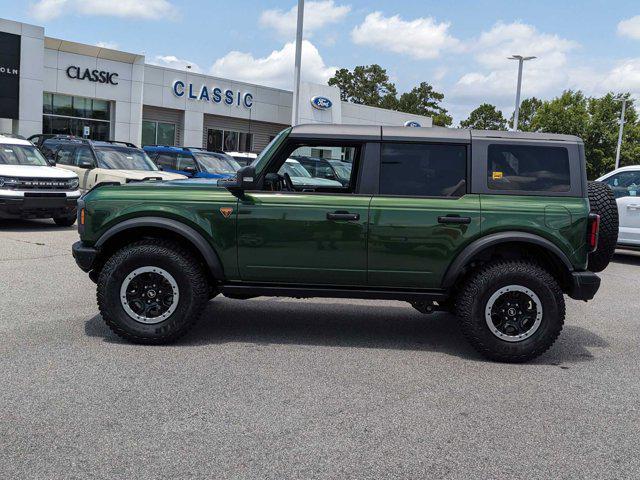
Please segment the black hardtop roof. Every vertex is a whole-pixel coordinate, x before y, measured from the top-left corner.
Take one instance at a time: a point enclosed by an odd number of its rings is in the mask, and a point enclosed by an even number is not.
[[[551,141],[578,143],[583,143],[578,136],[538,132],[525,132],[461,129],[438,127],[422,127],[418,128],[412,127],[369,125],[325,124],[302,124],[292,128],[290,136],[294,138],[350,139],[367,140],[416,141],[435,141],[451,143],[470,143],[473,138],[484,139],[491,138],[509,140]]]

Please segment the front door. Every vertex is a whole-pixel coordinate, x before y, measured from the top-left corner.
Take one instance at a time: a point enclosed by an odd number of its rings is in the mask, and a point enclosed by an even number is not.
[[[367,257],[367,230],[370,195],[358,195],[355,190],[356,171],[353,167],[351,178],[355,180],[347,186],[321,178],[314,177],[294,159],[298,155],[309,154],[309,148],[292,145],[285,148],[285,152],[267,168],[269,180],[261,191],[247,192],[238,204],[238,261],[241,279],[246,282],[272,282],[285,284],[330,285],[363,285],[366,281]],[[360,150],[359,146],[335,146],[329,147],[337,159],[345,158],[344,153],[346,149]]]
[[[368,252],[369,263],[368,284],[373,287],[438,288],[449,264],[462,247],[480,231],[480,196],[467,193],[467,146],[454,144],[408,144],[390,143],[382,145],[381,156],[379,193],[371,200]]]

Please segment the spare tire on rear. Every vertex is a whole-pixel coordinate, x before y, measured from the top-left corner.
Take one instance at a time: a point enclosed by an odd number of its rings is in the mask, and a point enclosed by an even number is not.
[[[588,182],[588,195],[591,212],[600,215],[600,224],[598,246],[596,250],[589,254],[588,263],[588,270],[595,272],[599,272],[605,269],[609,263],[614,253],[617,243],[619,223],[617,204],[613,192],[609,186],[603,183],[597,182]]]

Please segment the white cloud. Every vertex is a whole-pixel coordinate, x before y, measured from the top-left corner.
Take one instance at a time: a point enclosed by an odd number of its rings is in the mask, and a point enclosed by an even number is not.
[[[640,14],[631,18],[622,21],[618,23],[617,30],[619,35],[628,37],[633,39],[640,40]]]
[[[265,57],[257,58],[249,53],[233,51],[216,61],[209,71],[212,75],[269,86],[281,88],[291,88],[293,81],[293,74],[295,51],[295,44],[291,42],[286,44],[281,50],[275,50]],[[304,40],[302,51],[302,78],[307,81],[318,83],[324,83],[335,73],[336,67],[327,67],[316,47],[311,42]]]
[[[525,63],[523,81],[523,97],[532,96],[547,96],[557,94],[570,83],[570,72],[567,66],[568,61],[567,54],[578,47],[577,43],[555,35],[539,32],[535,27],[517,22],[509,24],[498,23],[491,30],[482,33],[479,38],[469,42],[468,49],[474,56],[479,68],[461,76],[452,89],[452,97],[459,100],[487,101],[503,105],[510,101],[515,94],[517,75],[517,62],[507,58],[515,54],[539,57]]]
[[[453,50],[458,52],[461,48],[461,42],[448,33],[450,24],[446,22],[438,23],[431,16],[408,21],[404,20],[398,15],[386,17],[380,12],[375,12],[368,15],[362,23],[354,28],[352,32],[352,39],[356,44],[376,47],[380,49],[402,54],[418,59],[433,59],[439,57],[442,52]]]
[[[101,41],[96,43],[96,46],[102,48],[116,50],[120,47],[119,46],[116,42]]]
[[[158,55],[153,58],[147,61],[151,64],[174,69],[187,71],[188,70],[197,73],[202,73],[203,71],[198,64],[186,59],[182,59],[172,55]],[[191,68],[187,70],[187,66],[191,66]]]
[[[336,5],[334,0],[322,0],[320,1],[310,1],[305,4],[304,32],[306,36],[310,36],[316,31],[321,29],[327,25],[341,21],[351,10],[351,6],[341,5]],[[286,12],[278,9],[268,10],[264,11],[260,18],[260,24],[264,27],[274,29],[278,34],[288,38],[295,37],[297,21],[297,5]]]
[[[168,0],[52,0],[40,0],[31,6],[30,12],[33,17],[41,21],[46,21],[70,14],[75,14],[87,16],[113,16],[117,17],[156,20],[156,19],[171,18],[175,15],[176,9]]]

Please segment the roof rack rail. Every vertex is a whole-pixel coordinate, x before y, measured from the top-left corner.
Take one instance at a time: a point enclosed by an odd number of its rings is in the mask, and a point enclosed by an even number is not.
[[[139,148],[134,144],[129,142],[112,140],[107,140],[102,142],[116,144],[121,144],[131,148]]]

